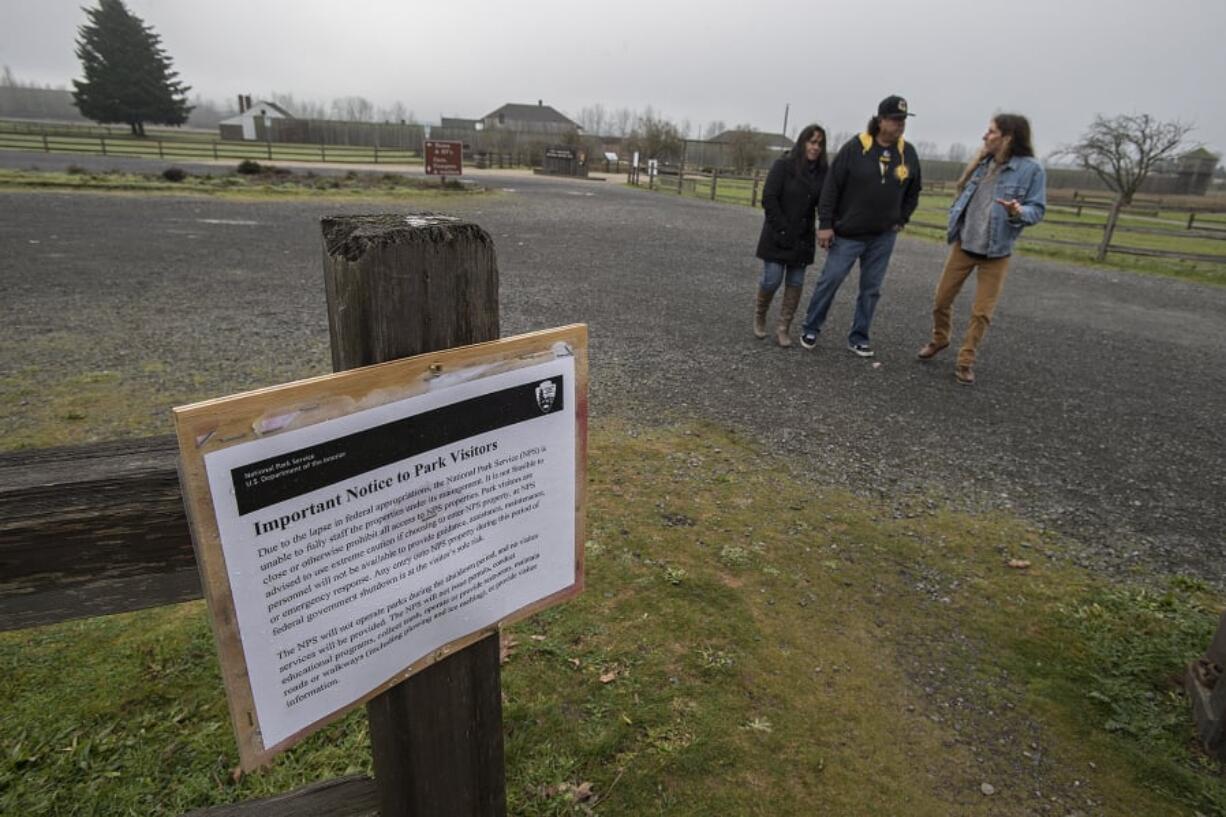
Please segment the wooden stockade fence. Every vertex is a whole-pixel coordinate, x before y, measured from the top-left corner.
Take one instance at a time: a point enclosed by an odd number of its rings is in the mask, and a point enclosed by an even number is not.
[[[177,446],[171,435],[144,439],[0,454],[0,629],[16,629],[200,598],[201,590],[178,481]],[[327,815],[335,817],[458,817],[505,814],[505,800],[498,635],[492,634],[426,668],[367,703],[376,779],[357,776],[319,783],[280,796],[191,812],[196,817]],[[333,368],[340,370],[499,337],[498,277],[492,241],[481,227],[463,223],[410,225],[402,218],[342,217],[323,220],[326,285]]]

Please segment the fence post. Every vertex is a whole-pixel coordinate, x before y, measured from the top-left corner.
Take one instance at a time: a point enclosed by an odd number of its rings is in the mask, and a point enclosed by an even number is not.
[[[101,149],[101,154],[105,156],[107,154],[105,136],[99,136],[99,138]]]
[[[498,275],[492,238],[477,224],[421,215],[410,224],[403,215],[329,217],[322,220],[325,279],[333,368],[338,371],[499,337]],[[445,658],[371,700],[367,705],[381,817],[503,817],[506,812],[498,634],[493,634]]]
[[[272,159],[272,153],[271,142],[270,140],[266,142],[267,159],[271,161]]]
[[[758,203],[758,197],[760,178],[760,169],[755,169],[753,177],[753,181],[751,195],[751,208],[756,207]]]
[[[684,172],[684,166],[683,164],[678,167],[677,190],[677,194],[680,195],[683,193]]]
[[[1189,213],[1186,229],[1189,230],[1193,229],[1196,212],[1194,211]]]
[[[719,169],[715,167],[712,171],[711,187],[710,192],[710,200],[715,202],[719,173]]]
[[[374,163],[377,164],[379,163],[379,148],[376,144],[373,149],[374,155]]]
[[[157,142],[158,150],[159,159],[164,158],[163,142],[160,138]]]
[[[1123,202],[1121,198],[1117,197],[1113,203],[1108,214],[1107,220],[1104,226],[1103,235],[1101,242],[1095,256],[1095,260],[1100,262],[1104,261],[1109,250],[1111,241],[1117,224],[1120,212],[1123,207]]]
[[[45,128],[42,133],[42,141],[45,153],[50,153],[48,138]]]
[[[324,141],[321,136],[320,147],[321,162],[326,162],[326,150]]]
[[[218,142],[215,139],[212,143],[213,158],[217,161],[219,158]]]

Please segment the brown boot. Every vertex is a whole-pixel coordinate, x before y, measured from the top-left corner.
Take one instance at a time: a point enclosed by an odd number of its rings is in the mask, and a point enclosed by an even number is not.
[[[962,385],[973,386],[975,382],[975,375],[971,365],[960,364],[955,367],[955,377],[958,383]]]
[[[928,360],[934,357],[941,351],[948,347],[948,342],[941,344],[931,341],[918,351],[917,356],[920,360]]]
[[[765,292],[760,289],[757,292],[757,297],[755,309],[753,333],[759,339],[763,339],[767,336],[766,323],[766,318],[774,293],[772,292]]]
[[[802,292],[802,287],[786,286],[781,304],[779,318],[776,328],[776,340],[779,346],[785,348],[793,346],[789,334],[790,329]]]

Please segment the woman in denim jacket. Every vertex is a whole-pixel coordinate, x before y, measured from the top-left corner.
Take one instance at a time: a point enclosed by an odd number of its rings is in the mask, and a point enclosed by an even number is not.
[[[931,341],[918,351],[920,360],[929,360],[950,344],[952,304],[972,270],[978,270],[970,322],[956,361],[955,376],[960,384],[973,385],[976,350],[983,339],[1002,290],[1013,245],[1023,228],[1040,222],[1046,209],[1045,170],[1034,157],[1029,123],[1023,115],[998,113],[990,122],[979,155],[968,165],[957,185],[958,194],[949,212],[948,241],[952,246],[936,291],[933,309],[933,332]]]

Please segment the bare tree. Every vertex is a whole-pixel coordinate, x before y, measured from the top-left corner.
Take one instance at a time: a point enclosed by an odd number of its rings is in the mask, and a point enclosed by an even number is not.
[[[703,131],[703,139],[709,141],[713,139],[718,135],[728,129],[723,120],[713,120],[708,123]]]
[[[965,144],[961,143],[954,143],[949,146],[947,154],[947,160],[955,162],[964,162],[968,161],[970,155],[969,150]]]
[[[348,96],[332,100],[331,109],[333,119],[356,122],[368,122],[373,120],[374,108],[370,101],[360,96]]]
[[[638,120],[638,125],[631,133],[629,138],[631,148],[639,150],[645,159],[654,158],[664,162],[682,160],[684,148],[684,140],[677,126],[669,120],[655,114],[650,105]]]
[[[602,134],[608,125],[608,115],[604,107],[600,102],[591,106],[582,108],[577,117],[577,122],[584,131],[590,134]]]
[[[1122,207],[1128,205],[1156,164],[1185,146],[1185,139],[1194,126],[1180,121],[1161,121],[1148,114],[1133,114],[1107,118],[1098,114],[1078,142],[1061,147],[1055,154],[1070,157],[1080,166],[1093,172],[1116,196],[1111,208],[1096,259],[1102,261],[1105,257]]]
[[[377,121],[388,122],[397,124],[407,121],[408,115],[408,111],[403,102],[396,100],[391,106],[379,109],[376,115]]]
[[[766,144],[763,135],[749,124],[740,124],[732,131],[727,144],[734,171],[738,173],[751,171],[766,154]]]

